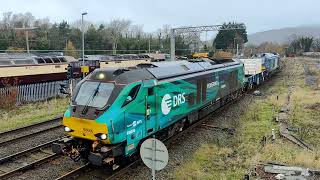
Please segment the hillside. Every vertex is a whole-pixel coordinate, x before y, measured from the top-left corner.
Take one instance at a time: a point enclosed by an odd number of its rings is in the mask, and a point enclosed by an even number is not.
[[[320,38],[320,26],[303,26],[299,27],[283,28],[280,29],[264,31],[265,32],[258,32],[253,34],[249,34],[248,39],[248,44],[251,44],[258,45],[264,42],[271,42],[282,43],[280,44],[286,43],[298,36],[312,36],[316,38]]]

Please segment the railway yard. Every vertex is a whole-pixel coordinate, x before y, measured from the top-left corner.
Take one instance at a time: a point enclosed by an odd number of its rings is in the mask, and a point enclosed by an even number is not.
[[[289,174],[293,178],[319,179],[320,170],[319,141],[320,97],[318,82],[320,78],[320,62],[316,59],[297,57],[282,59],[281,71],[256,88],[260,92],[257,96],[253,91],[249,91],[234,101],[230,102],[203,119],[190,126],[180,133],[169,139],[164,140],[169,152],[169,163],[164,170],[157,172],[157,179],[242,179],[246,177],[257,179],[275,179],[275,172],[266,171],[266,166],[279,165],[284,168],[290,166],[308,168],[308,176]],[[0,179],[145,179],[150,179],[150,170],[138,159],[124,164],[112,173],[107,169],[99,167],[94,167],[81,160],[75,162],[69,158],[52,152],[51,145],[61,137],[65,136],[61,118],[62,112],[56,114],[56,118],[46,121],[40,118],[38,123],[33,122],[31,126],[13,124],[0,131]]]
[[[320,28],[317,10],[320,3],[313,0],[285,2],[273,0],[258,2],[253,0],[237,1],[153,1],[143,0],[136,2],[127,0],[113,1],[72,1],[64,2],[48,0],[34,3],[18,0],[2,2],[0,17],[0,180],[197,180],[320,180]]]

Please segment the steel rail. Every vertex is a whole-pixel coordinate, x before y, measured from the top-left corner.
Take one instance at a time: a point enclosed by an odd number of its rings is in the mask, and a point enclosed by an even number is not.
[[[0,175],[0,179],[6,179],[12,176],[17,173],[19,173],[26,170],[33,168],[46,162],[54,159],[60,156],[61,155],[56,154],[52,154],[52,155],[45,157],[39,160],[33,162],[24,166],[18,168]]]
[[[62,116],[60,116],[52,119],[37,123],[31,124],[32,125],[22,127],[15,129],[3,132],[0,132],[0,137],[1,137],[8,134],[12,133],[16,133],[16,132],[24,130],[38,126],[45,125],[45,124],[54,122],[62,119]]]
[[[16,141],[28,138],[42,133],[52,130],[57,129],[62,127],[62,125],[58,125],[42,130],[32,133],[22,136],[14,138],[1,142],[0,141],[0,146],[2,146],[6,144],[15,142]]]
[[[42,148],[50,146],[51,144],[59,140],[60,139],[57,139],[50,141],[39,145],[35,147],[30,148],[26,150],[19,152],[6,156],[2,158],[0,158],[0,165],[9,161],[15,158],[17,158],[25,155],[31,153],[41,150]]]
[[[90,163],[86,163],[85,165],[81,166],[80,167],[69,172],[55,179],[56,180],[60,180],[71,179],[75,177],[77,175],[84,172],[89,167]]]

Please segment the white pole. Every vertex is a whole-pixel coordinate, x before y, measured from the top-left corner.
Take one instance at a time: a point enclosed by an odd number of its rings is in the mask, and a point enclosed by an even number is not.
[[[170,51],[171,56],[171,60],[174,61],[175,57],[175,34],[173,33],[175,33],[174,29],[172,29],[170,35],[170,45],[171,53]]]
[[[27,53],[30,53],[29,49],[29,45],[28,34],[28,29],[25,28],[25,22],[23,22],[23,28],[25,31],[26,41],[26,45]]]
[[[84,66],[85,65],[84,60],[84,15],[87,15],[87,13],[85,12],[81,14],[82,16],[82,22],[81,20],[82,28],[82,65]],[[85,73],[83,73],[83,79],[85,77]]]
[[[152,164],[153,162],[152,167],[152,180],[155,180],[155,174],[156,160],[156,141],[157,140],[153,139],[152,148],[153,153],[152,160]]]
[[[237,49],[236,53],[238,54],[236,54],[238,57],[239,53],[238,55],[239,48],[239,45],[238,43],[236,47],[237,47],[236,51]]]
[[[29,45],[28,34],[28,30],[26,30],[25,34],[26,32],[26,43],[27,49],[27,53],[30,53],[29,49]]]

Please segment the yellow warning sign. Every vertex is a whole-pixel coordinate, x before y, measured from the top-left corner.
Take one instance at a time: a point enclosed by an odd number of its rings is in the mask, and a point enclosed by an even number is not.
[[[84,73],[88,73],[89,71],[89,66],[81,66],[81,72]]]

